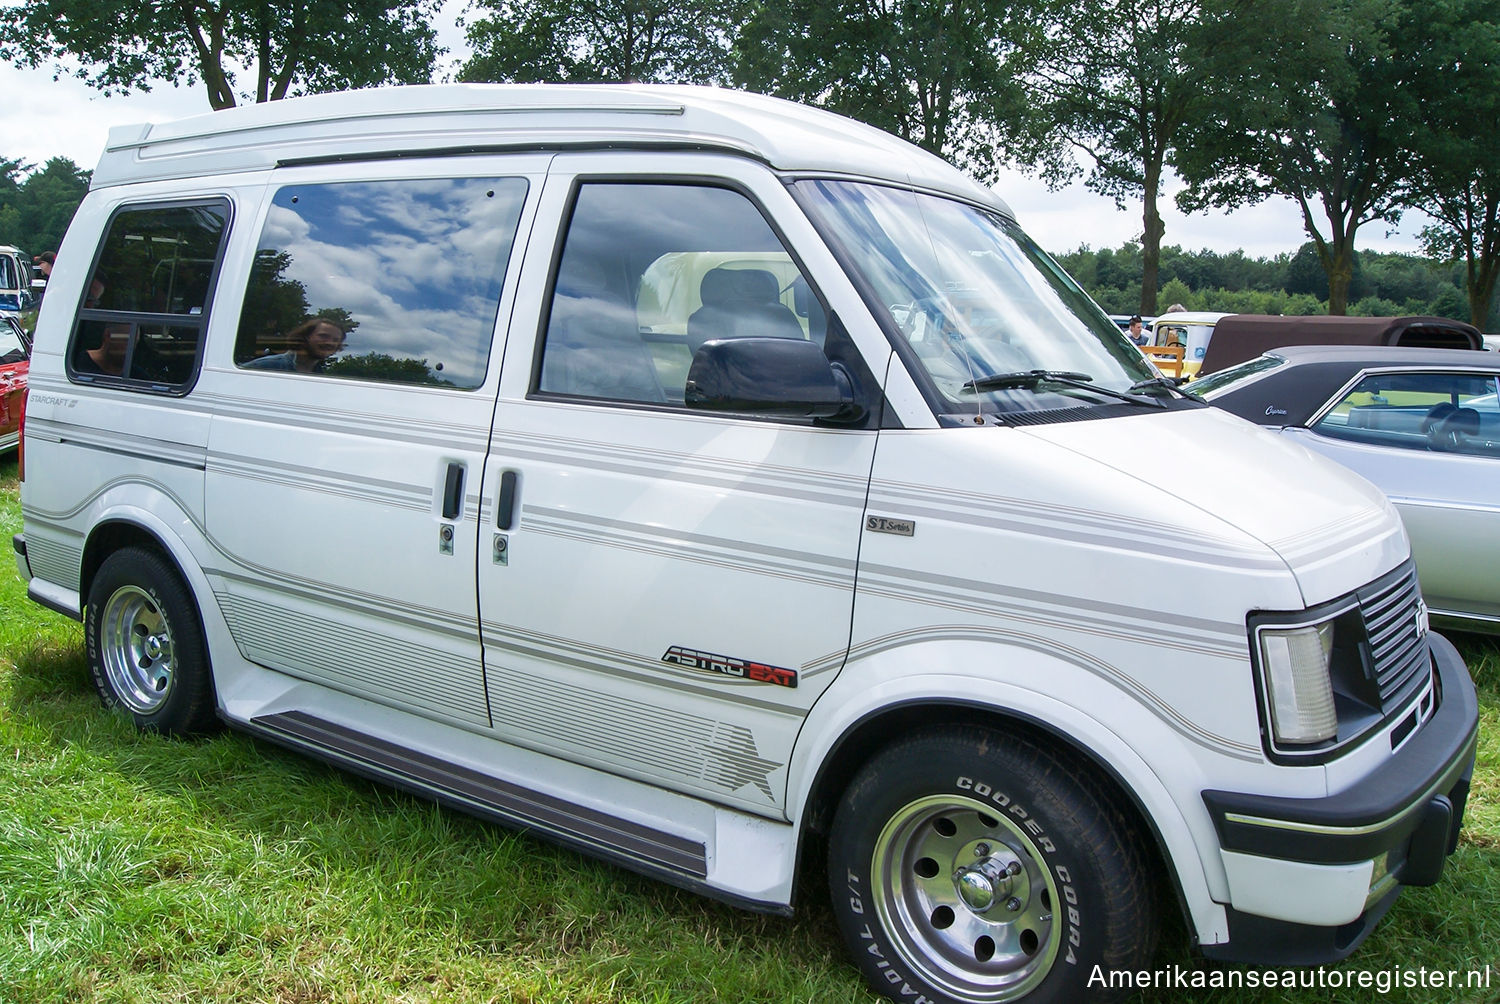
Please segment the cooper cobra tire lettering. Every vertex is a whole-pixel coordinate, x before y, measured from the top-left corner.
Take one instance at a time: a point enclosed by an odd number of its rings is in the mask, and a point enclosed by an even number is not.
[[[924,730],[898,739],[872,758],[856,775],[839,803],[829,840],[829,871],[834,909],[847,945],[873,990],[891,999],[936,1004],[999,1004],[1012,1001],[1063,1002],[1112,999],[1086,983],[1093,968],[1130,969],[1147,965],[1155,939],[1155,886],[1136,830],[1114,792],[1074,757],[1025,738],[973,727]]]

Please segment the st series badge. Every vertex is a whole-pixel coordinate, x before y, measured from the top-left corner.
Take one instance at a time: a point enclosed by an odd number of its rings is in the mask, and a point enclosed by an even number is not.
[[[866,518],[866,530],[873,532],[886,533],[910,537],[914,536],[915,528],[915,521],[910,520],[871,515]]]
[[[797,687],[797,672],[794,670],[673,646],[662,656],[662,662],[692,669],[791,688]]]

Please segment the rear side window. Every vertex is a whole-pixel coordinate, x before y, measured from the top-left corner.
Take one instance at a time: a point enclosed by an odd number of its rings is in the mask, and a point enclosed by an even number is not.
[[[234,360],[243,369],[467,389],[478,387],[484,379],[503,282],[528,187],[524,178],[466,178],[462,179],[416,179],[286,186],[276,192],[258,245],[240,320]]]
[[[68,357],[69,376],[76,381],[118,384],[135,389],[167,393],[185,393],[197,376],[212,296],[227,233],[230,209],[225,199],[199,203],[142,205],[122,208],[110,220],[78,313]]]

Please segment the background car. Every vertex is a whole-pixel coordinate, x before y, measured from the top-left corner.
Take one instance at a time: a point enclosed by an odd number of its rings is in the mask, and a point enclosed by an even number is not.
[[[0,315],[10,315],[21,314],[33,308],[34,301],[32,290],[32,274],[30,257],[21,249],[8,245],[0,245]]]
[[[1298,345],[1356,345],[1479,350],[1485,347],[1480,332],[1468,323],[1447,318],[1426,316],[1370,317],[1317,315],[1305,316],[1224,314],[1211,332],[1211,342],[1206,342],[1198,373],[1205,375],[1222,370],[1283,346]]]
[[[16,317],[5,314],[0,316],[0,453],[15,448],[19,441],[19,429],[24,395],[28,384],[30,337]]]
[[[1175,311],[1158,316],[1151,321],[1149,346],[1165,349],[1182,349],[1181,360],[1174,373],[1164,369],[1167,375],[1191,377],[1199,372],[1219,321],[1229,315],[1218,312],[1188,311]]]
[[[1263,426],[1271,427],[1364,476],[1384,491],[1402,515],[1410,537],[1424,597],[1434,618],[1461,629],[1500,633],[1500,355],[1487,352],[1345,346],[1298,346],[1279,349],[1195,382],[1189,388],[1210,403]]]

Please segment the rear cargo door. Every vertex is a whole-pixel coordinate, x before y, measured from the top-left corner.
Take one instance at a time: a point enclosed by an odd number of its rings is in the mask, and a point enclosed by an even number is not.
[[[527,155],[292,167],[275,174],[263,216],[235,341],[210,360],[195,396],[212,400],[214,414],[206,475],[208,529],[219,553],[212,579],[234,640],[245,658],[272,669],[415,712],[478,727],[489,726],[478,634],[475,572],[482,471],[499,378],[502,332],[515,296],[520,252],[545,172],[546,157]]]

